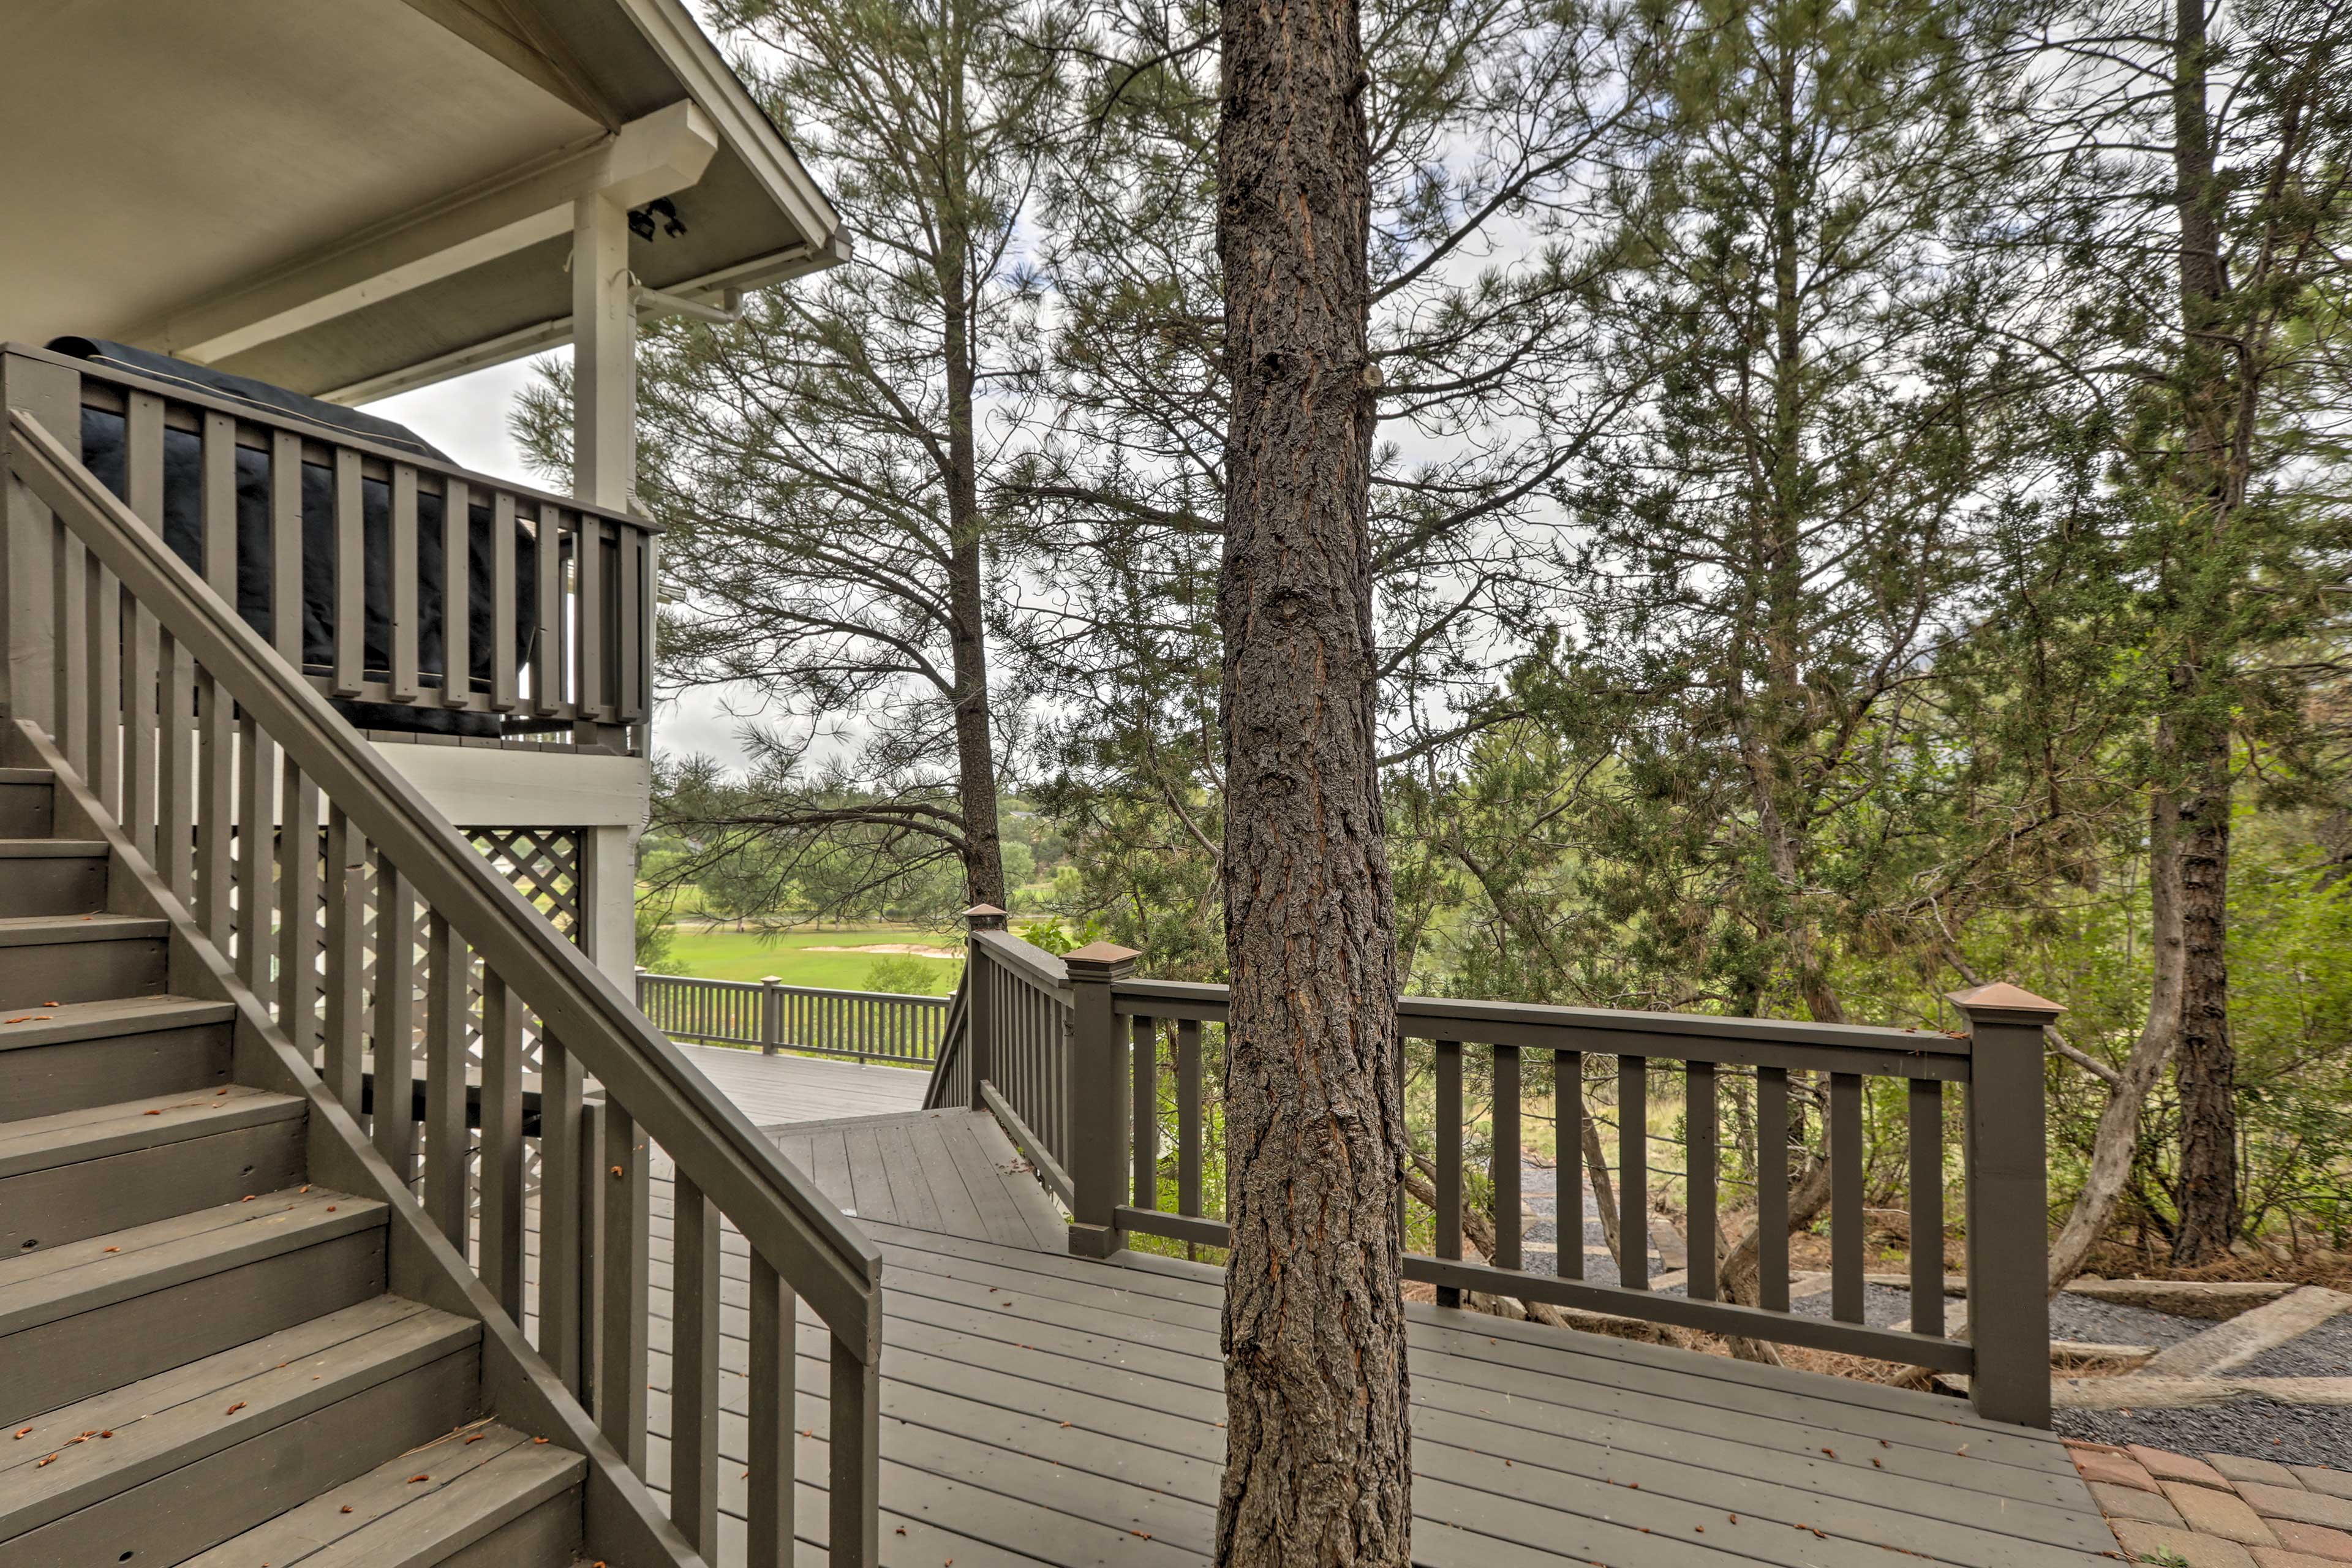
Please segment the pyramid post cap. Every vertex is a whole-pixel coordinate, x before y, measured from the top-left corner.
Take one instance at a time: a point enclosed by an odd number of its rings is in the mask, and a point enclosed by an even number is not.
[[[1097,968],[1107,968],[1131,963],[1141,955],[1138,952],[1107,941],[1097,940],[1063,955],[1066,965]]]
[[[968,918],[1001,917],[1006,914],[1006,910],[992,904],[978,903],[961,911],[961,916]]]
[[[1948,999],[1969,1018],[2004,1018],[2049,1022],[2067,1011],[2065,1007],[2007,982],[1995,982],[1948,994]]]

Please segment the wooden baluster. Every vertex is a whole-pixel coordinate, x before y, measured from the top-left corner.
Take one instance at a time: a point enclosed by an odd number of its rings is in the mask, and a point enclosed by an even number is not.
[[[464,709],[471,700],[470,594],[470,493],[463,480],[445,479],[442,628],[444,658],[443,704],[449,709]]]
[[[535,600],[531,667],[531,708],[540,716],[553,716],[560,711],[563,700],[561,670],[563,638],[563,592],[558,509],[543,503],[538,508],[533,542],[535,566]]]
[[[1555,1137],[1557,1162],[1555,1170],[1556,1267],[1559,1278],[1581,1280],[1584,1277],[1583,1126],[1582,1052],[1557,1049],[1553,1052]]]
[[[749,1335],[750,1419],[747,1507],[748,1562],[751,1568],[790,1568],[793,1556],[795,1469],[794,1456],[796,1387],[796,1298],[772,1265],[755,1250],[750,1259]]]
[[[121,806],[122,669],[121,666],[121,586],[113,574],[103,567],[95,554],[86,556],[85,596],[86,665],[90,679],[87,780],[105,810],[120,821]]]
[[[1717,1291],[1716,1263],[1717,1211],[1718,1121],[1717,1074],[1714,1062],[1688,1061],[1685,1079],[1687,1253],[1687,1294],[1692,1300],[1715,1300]]]
[[[673,1292],[670,1459],[671,1517],[690,1544],[709,1560],[717,1552],[720,1327],[720,1245],[719,1212],[681,1169],[674,1177]]]
[[[1176,1037],[1176,1076],[1178,1137],[1178,1213],[1197,1218],[1204,1215],[1202,1186],[1202,1087],[1201,1024],[1196,1020],[1179,1020]]]
[[[1911,1326],[1913,1332],[1940,1336],[1946,1331],[1944,1275],[1943,1110],[1940,1082],[1930,1079],[1907,1079]]]
[[[1457,1041],[1440,1039],[1433,1042],[1437,1179],[1434,1185],[1433,1256],[1441,1259],[1458,1260],[1462,1258],[1463,1124],[1464,1118],[1462,1045]],[[1456,1287],[1442,1284],[1436,1287],[1436,1302],[1443,1307],[1460,1307],[1463,1293]]]
[[[1790,1310],[1790,1276],[1788,1223],[1789,1083],[1787,1068],[1764,1067],[1757,1068],[1759,1305],[1769,1310],[1786,1312]]]
[[[565,1045],[542,1024],[540,1040],[541,1061],[540,1351],[562,1382],[584,1405],[590,1396],[583,1331],[584,1288],[589,1275],[589,1249],[583,1246],[583,1165],[594,1152],[583,1146],[583,1070]]]
[[[478,1270],[487,1289],[516,1323],[525,1318],[525,1147],[522,1135],[524,1084],[523,1008],[503,979],[485,966],[482,978],[482,1078],[479,1122],[479,1244]]]
[[[601,722],[609,721],[609,697],[604,678],[604,663],[609,637],[608,609],[605,601],[604,523],[593,513],[581,513],[577,539],[578,589],[573,608],[578,637],[574,667],[580,720]]]
[[[1130,1036],[1131,1074],[1132,1204],[1139,1209],[1158,1210],[1157,1173],[1160,1146],[1158,1046],[1159,1031],[1155,1020],[1138,1016],[1131,1019]]]
[[[161,739],[160,695],[160,627],[152,616],[126,593],[121,595],[121,616],[125,633],[124,714],[125,779],[121,823],[134,847],[152,866],[156,861],[157,780],[158,749]]]
[[[628,1112],[607,1097],[601,1110],[602,1161],[607,1172],[601,1183],[602,1232],[598,1246],[602,1279],[597,1310],[598,1331],[596,1419],[607,1439],[635,1472],[644,1475],[646,1454],[646,1290],[648,1262],[648,1150]]]
[[[60,519],[52,524],[52,626],[55,629],[53,713],[56,735],[69,764],[87,778],[89,772],[90,709],[92,705],[92,684],[89,669],[88,577],[93,564],[79,539]]]
[[[1494,1190],[1496,1247],[1491,1262],[1497,1268],[1516,1270],[1522,1268],[1521,1139],[1521,1058],[1516,1045],[1496,1045],[1494,1048],[1493,1142],[1490,1175]]]
[[[239,976],[266,1009],[272,1004],[272,978],[277,747],[252,717],[239,721],[236,900],[236,966]]]
[[[1832,1316],[1834,1321],[1858,1323],[1864,1321],[1864,1162],[1861,1077],[1855,1073],[1830,1074],[1829,1146],[1832,1185]]]
[[[278,655],[298,672],[304,667],[304,618],[305,604],[302,497],[301,441],[298,434],[278,430],[271,434],[269,489],[271,531],[270,594],[272,644]]]
[[[404,1185],[413,1185],[415,1178],[415,1121],[414,1104],[415,930],[414,890],[388,857],[379,850],[376,859],[376,951],[372,1043],[373,1079],[372,1125],[376,1146]]]
[[[617,720],[625,723],[639,722],[645,717],[642,696],[637,684],[644,637],[644,575],[646,535],[635,528],[625,528],[618,531],[618,565],[619,569],[615,709]]]
[[[332,631],[332,690],[337,697],[359,696],[363,686],[365,579],[362,471],[359,453],[340,446],[333,450],[333,523],[335,541],[335,622]]]
[[[428,908],[426,916],[425,1114],[425,1153],[424,1208],[461,1256],[470,1256],[467,1241],[468,1196],[467,1064],[469,952],[460,935],[438,911]]]
[[[831,1337],[828,1560],[833,1568],[861,1568],[879,1562],[878,1510],[879,1333],[863,1360],[836,1334]]]
[[[196,697],[199,734],[196,795],[198,817],[195,853],[197,881],[197,918],[203,930],[225,960],[231,953],[234,933],[233,806],[236,742],[232,702],[208,670],[196,670]]]
[[[278,900],[279,921],[277,984],[279,1028],[304,1062],[317,1061],[320,931],[320,813],[318,794],[289,756],[283,763],[280,799]]]
[[[202,416],[200,492],[202,574],[208,587],[225,604],[233,607],[237,604],[238,574],[236,431],[235,420],[227,414],[208,412]]]
[[[118,588],[117,624],[122,628],[124,786],[119,821],[135,847],[152,864],[154,858],[152,784],[155,763],[154,710],[157,693],[158,631],[152,616]],[[145,393],[131,393],[126,406],[126,505],[150,531],[160,536],[164,531],[164,405],[161,398]]]
[[[509,492],[497,492],[492,503],[491,581],[488,587],[492,611],[492,683],[488,706],[498,713],[512,712],[519,705],[517,658],[517,607],[516,500]]]
[[[325,1030],[322,1079],[330,1094],[357,1119],[361,1115],[364,1096],[363,1039],[368,844],[340,805],[331,804],[326,816],[326,923]]]
[[[1634,1289],[1647,1289],[1647,1208],[1648,1175],[1646,1079],[1647,1058],[1620,1054],[1618,1060],[1620,1168],[1617,1194],[1620,1207],[1619,1269],[1622,1284]]]
[[[193,866],[195,797],[194,774],[195,670],[191,654],[167,631],[160,633],[159,661],[162,697],[158,762],[160,803],[156,868],[174,895],[194,910],[195,902]]]
[[[418,557],[419,509],[417,471],[411,466],[394,464],[391,474],[388,698],[394,704],[415,704],[422,694],[419,675],[420,585]]]

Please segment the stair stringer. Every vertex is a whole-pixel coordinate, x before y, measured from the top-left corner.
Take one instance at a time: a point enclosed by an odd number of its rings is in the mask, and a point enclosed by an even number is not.
[[[106,912],[168,921],[167,989],[174,994],[234,1005],[232,1078],[238,1083],[301,1098],[308,1103],[306,1150],[312,1182],[387,1205],[386,1290],[481,1324],[481,1405],[510,1427],[572,1449],[587,1458],[582,1524],[589,1557],[619,1568],[709,1568],[620,1457],[583,1406],[539,1355],[315,1072],[279,1031],[274,1020],[38,725],[18,718],[0,736],[5,765],[41,767],[55,774],[54,834],[105,841],[110,850]]]

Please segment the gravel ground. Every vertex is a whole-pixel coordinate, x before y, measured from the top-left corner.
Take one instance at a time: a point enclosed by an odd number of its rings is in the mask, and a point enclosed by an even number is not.
[[[2053,1338],[2092,1342],[2148,1345],[2162,1349],[2210,1327],[2211,1323],[2122,1304],[2106,1302],[2063,1291],[2051,1303]]]
[[[2227,1375],[2254,1377],[2288,1376],[2352,1376],[2352,1313],[2344,1313],[2231,1371]],[[2338,1410],[2338,1418],[2348,1428],[2352,1428],[2352,1410]]]
[[[2195,1455],[2218,1453],[2352,1470],[2352,1413],[2341,1407],[2275,1405],[2263,1400],[2190,1409],[2135,1412],[2059,1410],[2053,1423],[2059,1435],[2116,1444],[2140,1444]]]

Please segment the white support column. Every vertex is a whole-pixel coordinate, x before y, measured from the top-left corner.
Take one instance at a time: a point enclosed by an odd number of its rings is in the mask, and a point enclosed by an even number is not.
[[[610,826],[587,828],[582,833],[582,868],[586,885],[584,949],[591,960],[630,996],[635,995],[635,884],[638,827]]]
[[[574,203],[572,283],[574,322],[574,495],[579,500],[614,510],[626,509],[634,492],[635,448],[635,318],[631,300],[626,211],[599,194]]]
[[[635,458],[635,320],[629,268],[629,237],[625,208],[600,195],[583,197],[574,204],[572,282],[574,321],[574,497],[612,510],[627,510],[633,500]],[[589,831],[583,847],[588,894],[586,949],[592,959],[628,993],[634,983],[635,842],[640,827],[597,826]]]

